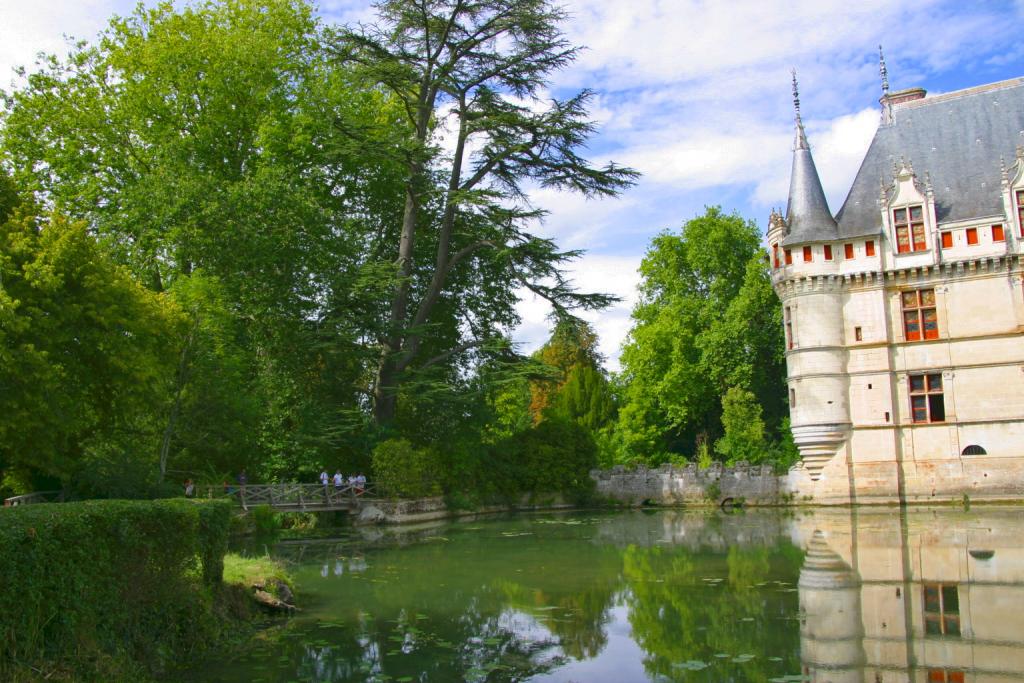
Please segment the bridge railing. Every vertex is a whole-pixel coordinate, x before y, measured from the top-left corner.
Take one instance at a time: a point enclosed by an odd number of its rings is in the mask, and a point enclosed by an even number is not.
[[[40,491],[8,498],[4,499],[3,507],[13,507],[21,505],[55,502],[63,502],[64,498],[64,491]]]
[[[339,487],[332,485],[285,483],[287,484],[255,484],[200,487],[197,492],[200,497],[217,498],[232,498],[238,501],[244,509],[260,505],[266,505],[277,508],[319,509],[353,507],[360,498],[372,498],[375,494],[375,487],[369,484],[362,486],[346,483]]]

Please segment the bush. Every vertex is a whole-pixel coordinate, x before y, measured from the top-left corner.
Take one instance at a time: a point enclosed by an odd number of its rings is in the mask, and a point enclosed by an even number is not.
[[[549,418],[534,427],[506,439],[496,445],[491,470],[506,484],[502,487],[508,492],[523,493],[564,493],[576,498],[584,498],[593,490],[594,484],[588,473],[597,466],[597,447],[589,430],[571,421]]]
[[[389,439],[378,444],[372,454],[372,469],[375,481],[383,492],[393,497],[414,498],[440,495],[441,466],[439,457],[433,449],[415,447],[406,439]]]
[[[211,618],[211,592],[200,588],[199,575],[211,586],[221,581],[231,506],[223,501],[162,500],[158,501],[105,501],[27,506],[0,511],[0,641],[0,678],[7,678],[19,664],[36,661],[84,661],[123,656],[157,668],[165,659],[203,645],[216,627]]]

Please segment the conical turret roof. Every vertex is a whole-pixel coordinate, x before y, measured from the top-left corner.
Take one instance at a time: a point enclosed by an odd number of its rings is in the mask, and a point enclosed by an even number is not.
[[[793,79],[794,104],[796,112],[796,134],[790,187],[786,218],[789,229],[785,242],[789,243],[835,239],[838,235],[838,226],[829,209],[811,153],[801,119],[795,72]]]

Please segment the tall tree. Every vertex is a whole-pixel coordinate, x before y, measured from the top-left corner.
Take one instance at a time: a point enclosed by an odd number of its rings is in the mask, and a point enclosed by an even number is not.
[[[0,226],[0,457],[1,477],[13,488],[30,487],[44,480],[69,482],[90,449],[127,445],[150,464],[155,462],[153,418],[163,407],[162,386],[174,363],[174,349],[185,319],[170,297],[150,292],[134,281],[125,269],[113,263],[83,224],[57,215],[45,222],[29,211],[14,211]]]
[[[641,264],[641,298],[633,313],[634,325],[622,355],[624,391],[618,430],[628,452],[650,462],[659,462],[674,454],[691,452],[697,439],[711,442],[722,434],[722,397],[733,386],[752,393],[763,408],[769,429],[778,429],[785,412],[785,375],[779,305],[771,286],[756,225],[737,216],[724,214],[719,207],[711,207],[702,215],[687,222],[679,233],[665,232],[655,238]]]
[[[341,448],[338,413],[360,409],[375,353],[369,355],[362,340],[378,330],[395,269],[378,257],[397,241],[396,221],[401,217],[401,165],[365,157],[342,130],[344,121],[358,121],[364,138],[384,147],[399,144],[398,105],[380,91],[353,86],[350,74],[325,52],[312,6],[303,0],[198,0],[181,7],[166,1],[114,19],[95,44],[76,44],[66,58],[46,57],[23,89],[6,98],[0,133],[0,161],[41,203],[79,219],[151,290],[173,292],[193,318],[192,344],[179,359],[179,380],[170,393],[180,400],[167,424],[166,456],[179,452],[190,469],[202,460],[197,454],[217,450],[216,466],[239,466],[232,453],[273,460],[272,471],[296,471],[295,453],[314,461]],[[257,421],[243,399],[258,403],[264,414]],[[192,285],[182,281],[198,274],[206,280]]]
[[[529,232],[529,225],[543,214],[528,204],[526,193],[532,183],[591,195],[613,195],[633,182],[635,172],[610,164],[597,169],[578,153],[594,129],[585,112],[592,93],[584,91],[566,100],[542,100],[550,74],[572,62],[579,49],[570,45],[557,27],[566,15],[548,0],[383,0],[377,7],[381,22],[371,27],[339,31],[336,51],[345,62],[359,64],[361,76],[399,100],[405,114],[406,138],[402,147],[381,149],[380,155],[399,159],[404,171],[403,207],[396,253],[397,277],[391,294],[374,384],[373,409],[377,423],[389,423],[395,415],[400,388],[411,374],[474,349],[482,349],[500,337],[500,328],[516,323],[514,286],[522,286],[547,299],[560,312],[608,305],[609,296],[576,293],[565,279],[560,267],[575,255]],[[434,343],[438,328],[457,326],[458,334]],[[428,242],[431,255],[418,248],[420,241]]]

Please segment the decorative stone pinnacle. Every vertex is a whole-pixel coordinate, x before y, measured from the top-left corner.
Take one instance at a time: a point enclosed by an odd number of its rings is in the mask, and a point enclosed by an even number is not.
[[[887,69],[883,51],[881,43],[879,47],[880,73],[882,85],[883,97],[888,95],[889,89],[889,85]]]
[[[791,72],[792,74],[792,89],[796,124],[802,125],[798,87],[796,71],[794,67]]]

